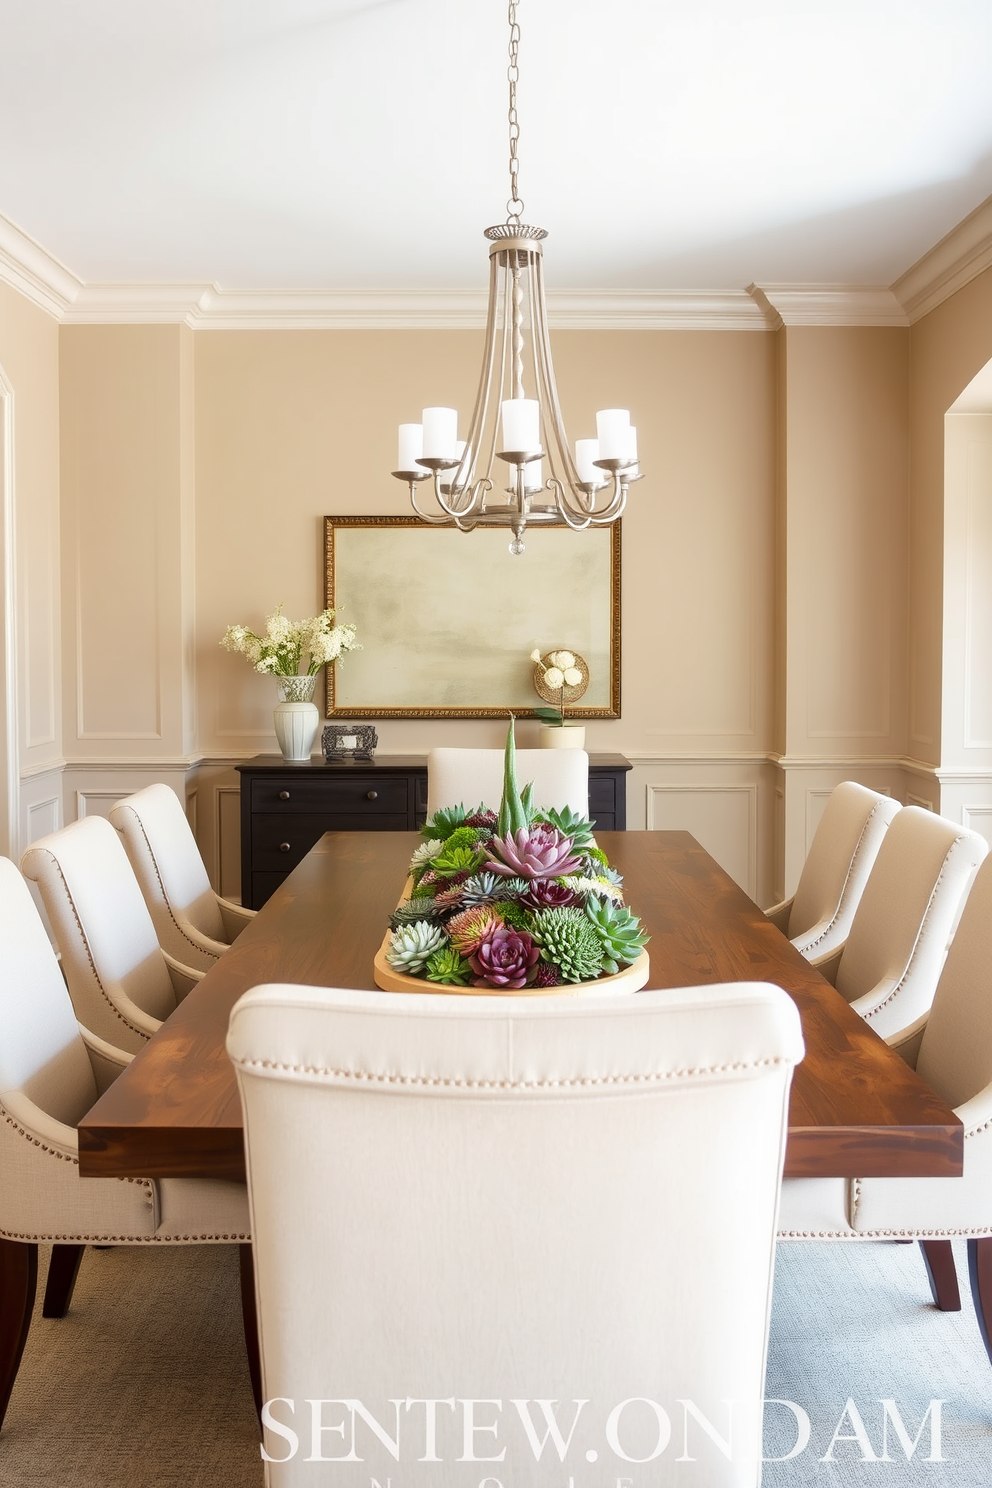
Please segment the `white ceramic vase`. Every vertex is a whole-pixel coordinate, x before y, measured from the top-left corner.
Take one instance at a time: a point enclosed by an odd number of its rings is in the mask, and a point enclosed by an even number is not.
[[[284,759],[290,762],[308,761],[320,721],[319,711],[312,700],[317,676],[296,675],[277,677],[281,700],[274,710],[274,724],[276,736]]]
[[[567,723],[563,726],[557,726],[541,724],[539,732],[539,743],[541,748],[566,748],[585,749],[585,726]]]

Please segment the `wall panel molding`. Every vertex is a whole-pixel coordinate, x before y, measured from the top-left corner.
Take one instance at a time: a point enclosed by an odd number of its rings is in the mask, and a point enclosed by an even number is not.
[[[758,893],[757,826],[758,787],[756,783],[729,783],[673,782],[647,785],[646,821],[648,830],[680,829],[689,831],[751,897]]]

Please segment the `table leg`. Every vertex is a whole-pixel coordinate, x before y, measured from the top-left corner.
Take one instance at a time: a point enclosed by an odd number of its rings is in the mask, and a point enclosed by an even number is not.
[[[64,1318],[68,1312],[85,1245],[54,1244],[52,1250],[43,1305],[43,1317],[48,1318]]]
[[[961,1301],[951,1242],[946,1240],[920,1240],[920,1245],[935,1305],[942,1311],[961,1311]]]
[[[967,1243],[970,1275],[973,1298],[981,1336],[991,1363],[992,1361],[992,1238],[969,1239]]]
[[[37,1244],[0,1239],[0,1427],[3,1422],[29,1331],[37,1284]]]
[[[253,1396],[257,1413],[261,1421],[262,1391],[252,1245],[248,1243],[239,1245],[241,1294],[244,1334]]]

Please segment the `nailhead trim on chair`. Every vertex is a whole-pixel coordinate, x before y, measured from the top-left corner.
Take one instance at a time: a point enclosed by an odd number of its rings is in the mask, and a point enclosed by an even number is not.
[[[203,1243],[247,1243],[251,1241],[251,1233],[193,1234],[167,1236],[153,1235],[149,1236],[113,1235],[98,1232],[88,1235],[75,1232],[64,1234],[45,1234],[37,1232],[13,1232],[0,1228],[0,1238],[29,1243],[124,1244],[157,1244],[161,1245]]]
[[[924,917],[921,923],[912,953],[903,974],[898,983],[883,1000],[867,1012],[860,1014],[868,1022],[896,997],[910,974],[917,956],[917,952],[932,912],[933,903],[945,873],[946,863],[951,851],[963,838],[958,836],[945,855],[940,872],[934,884]]]
[[[804,947],[802,954],[808,958],[809,954],[830,932],[836,923],[844,904],[844,898],[860,853],[868,827],[879,808],[877,802],[865,821],[849,866],[848,871],[834,915],[818,936]]]
[[[47,1154],[78,1168],[79,1164],[78,1158],[51,1147],[27,1130],[4,1109],[3,1113],[6,1123],[31,1144],[39,1148]],[[154,1202],[154,1192],[152,1186],[152,1180],[138,1177],[120,1177],[117,1181],[134,1184],[147,1185],[147,1195],[150,1202]]]
[[[477,1080],[345,1070],[320,1066],[290,1064],[264,1060],[248,1060],[232,1061],[243,1068],[307,1075],[326,1076],[346,1081],[432,1088],[450,1088],[472,1090],[556,1090],[576,1088],[620,1086],[635,1084],[659,1084],[672,1080],[698,1078],[790,1064],[789,1060],[781,1058],[729,1063],[721,1065],[637,1074],[577,1077],[557,1080],[514,1081],[508,1080]]]
[[[55,854],[47,853],[53,863],[65,888],[67,900],[78,928],[94,978],[101,994],[114,1015],[131,1031],[147,1040],[150,1036],[145,1030],[137,1026],[125,1016],[109,996],[96,969],[84,930],[75,908],[74,901]]]
[[[214,960],[220,960],[219,954],[215,954],[192,939],[177,920],[173,912],[171,903],[166,893],[154,853],[149,842],[140,817],[132,811],[131,816],[137,823],[147,847],[154,871],[162,893],[162,897],[172,922],[176,930],[191,947],[205,954],[214,956]]]

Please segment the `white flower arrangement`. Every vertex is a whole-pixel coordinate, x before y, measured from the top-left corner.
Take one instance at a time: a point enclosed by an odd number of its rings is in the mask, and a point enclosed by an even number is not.
[[[565,689],[580,686],[583,682],[583,673],[577,664],[577,657],[571,652],[564,649],[550,652],[545,659],[539,649],[534,649],[529,658],[541,671],[544,685],[551,691],[559,693],[559,706],[555,708],[534,708],[535,713],[545,724],[555,727],[563,727],[565,723]]]
[[[322,666],[337,662],[345,653],[361,648],[356,638],[356,628],[353,624],[335,625],[335,611],[327,609],[319,615],[300,621],[293,621],[284,615],[281,603],[267,619],[265,635],[260,636],[241,624],[228,627],[220,643],[228,650],[244,655],[257,672],[276,676],[315,675]],[[304,657],[308,664],[303,668]]]

